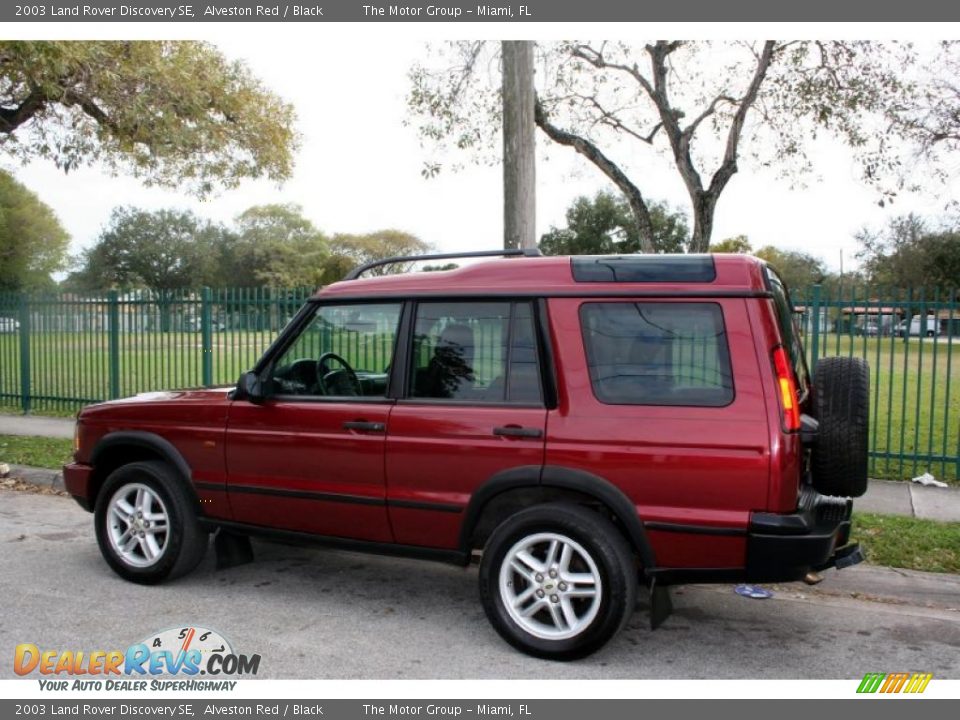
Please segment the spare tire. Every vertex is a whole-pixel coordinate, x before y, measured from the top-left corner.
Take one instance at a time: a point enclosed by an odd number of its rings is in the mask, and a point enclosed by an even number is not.
[[[818,360],[814,380],[814,411],[819,424],[817,439],[812,455],[812,477],[814,489],[825,495],[857,498],[866,492],[868,467],[869,393],[869,367],[866,361],[858,358],[830,357]]]

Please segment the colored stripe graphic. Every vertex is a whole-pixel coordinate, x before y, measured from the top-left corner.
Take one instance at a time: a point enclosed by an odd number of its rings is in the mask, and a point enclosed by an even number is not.
[[[889,674],[881,673],[866,673],[856,692],[865,694],[878,693],[907,693],[916,694],[923,693],[933,676],[929,673],[911,673],[902,672]]]

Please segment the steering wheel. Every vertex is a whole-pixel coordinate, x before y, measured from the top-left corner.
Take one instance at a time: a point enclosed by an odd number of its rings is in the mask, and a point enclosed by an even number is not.
[[[346,360],[334,352],[324,352],[316,362],[316,377],[320,391],[323,395],[356,396],[362,395],[362,386],[356,373]],[[330,360],[334,360],[342,366],[340,369],[333,370],[327,365]]]

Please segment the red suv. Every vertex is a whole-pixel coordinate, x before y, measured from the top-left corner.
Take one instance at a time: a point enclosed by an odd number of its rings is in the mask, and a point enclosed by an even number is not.
[[[636,256],[510,257],[452,270],[357,279],[367,266],[315,294],[236,388],[155,392],[87,407],[78,416],[75,461],[63,470],[68,490],[95,518],[96,539],[107,562],[122,578],[145,584],[170,579],[196,568],[214,532],[219,567],[251,559],[250,535],[467,564],[479,554],[480,596],[491,623],[508,642],[529,654],[558,659],[581,657],[599,648],[625,625],[641,585],[650,595],[654,628],[671,612],[667,585],[689,582],[792,581],[814,570],[859,562],[859,548],[848,543],[852,500],[866,489],[868,370],[862,360],[821,358],[812,382],[786,290],[773,268],[753,257],[734,255]]]

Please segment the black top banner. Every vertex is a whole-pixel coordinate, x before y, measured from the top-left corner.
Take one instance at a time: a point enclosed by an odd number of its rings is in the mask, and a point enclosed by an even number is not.
[[[726,22],[777,21],[882,22],[951,21],[960,20],[960,4],[935,0],[916,0],[906,3],[889,0],[811,0],[802,3],[764,0],[688,0],[681,2],[622,0],[525,0],[519,3],[481,4],[459,0],[442,0],[436,3],[414,2],[390,3],[373,0],[264,1],[236,0],[207,0],[203,2],[168,0],[90,0],[83,2],[49,0],[45,2],[5,3],[0,8],[0,22],[408,22],[676,22],[681,21]]]

